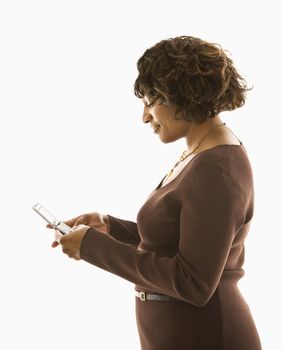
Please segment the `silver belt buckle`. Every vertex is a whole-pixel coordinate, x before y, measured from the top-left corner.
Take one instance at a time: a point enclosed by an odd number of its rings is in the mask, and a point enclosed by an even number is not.
[[[140,300],[145,301],[146,301],[146,297],[145,292],[140,292]]]

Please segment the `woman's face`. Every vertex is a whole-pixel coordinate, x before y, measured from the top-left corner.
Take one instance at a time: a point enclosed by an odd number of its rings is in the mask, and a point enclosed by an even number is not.
[[[178,120],[174,117],[174,113],[176,109],[174,106],[165,104],[158,104],[158,100],[151,106],[149,106],[150,102],[151,102],[146,95],[143,99],[144,104],[144,108],[143,115],[142,119],[144,123],[150,123],[154,131],[154,132],[158,134],[162,142],[167,143],[173,142],[183,137],[185,137],[189,130],[190,129],[191,123],[183,119]]]

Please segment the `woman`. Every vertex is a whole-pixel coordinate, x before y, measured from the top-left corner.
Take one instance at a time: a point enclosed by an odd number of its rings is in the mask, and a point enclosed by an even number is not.
[[[171,39],[163,40],[147,50],[137,62],[139,74],[135,83],[135,94],[144,102],[143,123],[149,123],[162,142],[169,143],[185,137],[187,146],[180,159],[152,192],[137,214],[137,223],[98,213],[85,214],[64,222],[74,228],[70,235],[56,238],[61,244],[64,253],[77,260],[81,259],[135,283],[136,307],[136,317],[142,350],[260,350],[261,346],[257,330],[248,306],[237,286],[238,281],[244,274],[244,244],[253,215],[254,193],[252,171],[244,145],[221,120],[219,114],[223,111],[233,110],[244,105],[247,86],[220,45],[209,43],[194,37],[182,36]],[[59,244],[55,241],[53,247]]]

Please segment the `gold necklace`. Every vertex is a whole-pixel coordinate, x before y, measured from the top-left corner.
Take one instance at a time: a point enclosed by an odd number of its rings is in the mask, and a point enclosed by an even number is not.
[[[188,152],[188,150],[185,150],[182,154],[179,160],[174,166],[168,173],[162,182],[165,182],[172,174],[174,170],[179,163],[183,161],[189,156],[193,153],[195,152],[195,151],[209,134],[215,129],[218,127],[223,126],[221,125],[226,125],[226,123],[222,123],[212,128],[203,138],[193,150],[194,151]]]

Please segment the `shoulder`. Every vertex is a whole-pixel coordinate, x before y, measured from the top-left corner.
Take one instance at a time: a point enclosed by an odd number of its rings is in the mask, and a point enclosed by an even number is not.
[[[181,176],[180,183],[185,185],[193,182],[199,179],[206,181],[218,177],[223,179],[227,177],[235,180],[235,182],[240,181],[243,176],[250,176],[251,167],[250,166],[246,151],[242,145],[218,145],[197,154],[189,163]]]
[[[253,184],[252,169],[245,149],[243,146],[235,145],[219,145],[200,153],[192,160],[190,165],[179,183],[180,194],[185,193],[199,193],[199,192],[216,195],[220,191],[224,194],[235,196],[246,194],[250,194],[253,190]]]
[[[211,148],[205,150],[199,153],[192,159],[191,163],[190,172],[191,174],[195,173],[206,172],[217,172],[228,173],[230,169],[231,163],[231,159],[232,155],[241,158],[243,155],[243,149],[238,145],[229,145],[221,144],[223,145],[218,145]]]

